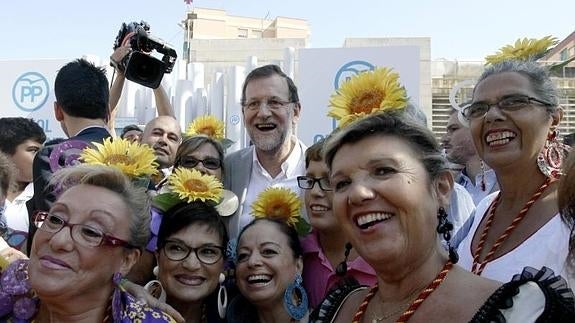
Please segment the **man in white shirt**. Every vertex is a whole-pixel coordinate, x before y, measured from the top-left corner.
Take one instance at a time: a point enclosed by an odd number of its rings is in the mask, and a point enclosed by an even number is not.
[[[441,139],[441,144],[449,161],[456,164],[462,165],[463,169],[455,176],[455,181],[466,189],[471,196],[475,205],[476,205],[486,196],[499,189],[494,171],[484,164],[482,169],[482,163],[476,152],[474,144],[471,135],[470,130],[461,123],[458,118],[458,110],[452,109],[447,125],[446,132]]]
[[[32,167],[33,161],[36,154],[42,147],[46,139],[46,135],[41,127],[31,119],[20,117],[8,117],[6,118],[0,118],[0,151],[7,155],[16,168],[15,184],[8,191],[6,197],[4,213],[7,221],[7,226],[13,230],[28,232],[29,218],[26,203],[34,194]]]
[[[226,218],[230,238],[236,238],[240,230],[253,219],[250,213],[251,205],[261,191],[268,187],[285,187],[293,190],[302,197],[302,193],[297,184],[297,176],[305,174],[305,161],[304,154],[306,147],[293,133],[300,116],[301,107],[295,83],[276,65],[267,65],[255,69],[249,73],[244,82],[241,101],[244,125],[253,145],[228,155],[224,161],[226,172],[224,180],[224,186],[235,193],[241,202],[237,212],[233,216]]]

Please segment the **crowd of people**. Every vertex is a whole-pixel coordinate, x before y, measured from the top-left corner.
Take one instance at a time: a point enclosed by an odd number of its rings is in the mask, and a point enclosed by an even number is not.
[[[244,80],[241,99],[243,122],[252,145],[228,154],[221,128],[212,118],[183,132],[163,89],[157,89],[158,115],[144,126],[130,125],[115,138],[114,115],[125,79],[120,70],[111,88],[103,69],[80,58],[61,67],[55,80],[55,116],[68,138],[48,141],[41,128],[27,118],[0,117],[0,232],[6,243],[0,247],[0,321],[13,322],[466,322],[575,322],[575,233],[575,158],[556,133],[563,114],[558,95],[546,68],[533,61],[510,59],[489,65],[475,84],[471,101],[451,113],[445,134],[439,141],[426,125],[422,112],[411,104],[394,71],[378,68],[350,78],[347,82],[353,93],[337,90],[330,105],[349,112],[330,136],[308,147],[295,135],[302,108],[295,83],[276,64],[254,68]],[[119,61],[129,50],[120,46],[111,58]],[[86,157],[104,155],[98,164]]]

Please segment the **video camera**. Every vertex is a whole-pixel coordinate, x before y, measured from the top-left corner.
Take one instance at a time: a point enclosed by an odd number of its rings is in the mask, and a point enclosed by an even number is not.
[[[114,50],[121,46],[127,36],[132,33],[129,39],[130,46],[132,51],[123,58],[119,63],[112,60],[111,65],[124,72],[127,79],[147,87],[156,89],[160,84],[164,73],[170,73],[172,70],[178,55],[175,50],[167,45],[161,40],[150,36],[150,25],[144,21],[139,22],[132,22],[128,24],[123,23],[114,43]],[[155,50],[163,55],[161,60],[154,57],[149,53]]]

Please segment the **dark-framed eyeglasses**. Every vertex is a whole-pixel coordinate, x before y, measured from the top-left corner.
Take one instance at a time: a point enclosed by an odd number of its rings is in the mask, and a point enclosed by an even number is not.
[[[332,191],[332,188],[330,183],[329,178],[325,177],[318,178],[305,176],[299,176],[297,177],[298,185],[301,189],[312,190],[316,182],[318,183],[321,190],[326,191]]]
[[[116,247],[137,248],[128,242],[105,233],[98,229],[88,225],[80,224],[72,224],[61,217],[45,211],[37,211],[34,216],[34,225],[40,230],[49,233],[55,234],[61,231],[65,227],[69,227],[70,229],[72,239],[79,244],[86,247],[92,247],[107,246]]]
[[[491,107],[496,106],[502,111],[507,112],[511,112],[519,110],[531,104],[535,103],[539,105],[546,106],[553,106],[552,104],[535,98],[524,95],[511,95],[503,98],[496,103],[478,102],[471,103],[471,104],[464,108],[462,113],[467,120],[470,120],[484,117]]]
[[[176,261],[182,261],[190,256],[191,252],[194,252],[197,258],[200,262],[204,264],[209,265],[213,264],[219,261],[223,256],[224,248],[220,246],[210,245],[204,245],[197,248],[190,247],[182,242],[174,240],[167,240],[162,247],[163,252],[169,260]]]
[[[178,165],[183,167],[186,168],[193,168],[195,167],[201,162],[205,168],[213,170],[217,170],[217,169],[221,168],[222,163],[220,159],[218,158],[208,157],[204,159],[199,159],[192,157],[183,157],[178,164]]]
[[[266,105],[270,110],[278,110],[294,102],[290,101],[285,101],[278,98],[270,98],[266,100],[251,100],[243,104],[244,108],[250,111],[259,111],[262,105],[262,103]]]

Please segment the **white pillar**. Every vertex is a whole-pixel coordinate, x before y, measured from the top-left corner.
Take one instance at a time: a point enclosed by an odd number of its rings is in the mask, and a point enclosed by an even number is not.
[[[295,49],[292,47],[286,47],[284,51],[284,64],[283,69],[284,73],[288,76],[293,80],[294,79],[295,63]]]
[[[189,111],[191,111],[192,106],[192,102],[193,92],[192,82],[188,80],[178,80],[175,87],[174,104],[174,110],[176,119],[178,120],[183,131],[185,131],[188,122],[186,118]]]
[[[239,66],[233,66],[228,69],[227,78],[227,96],[226,109],[225,113],[226,117],[225,121],[226,125],[226,137],[235,142],[232,146],[228,148],[226,152],[229,153],[233,152],[245,147],[245,139],[244,141],[245,133],[243,123],[243,116],[240,102],[243,82],[245,78],[246,68]]]
[[[208,92],[210,113],[212,115],[223,121],[226,119],[224,105],[224,82],[223,73],[219,72],[216,72],[210,88]]]

